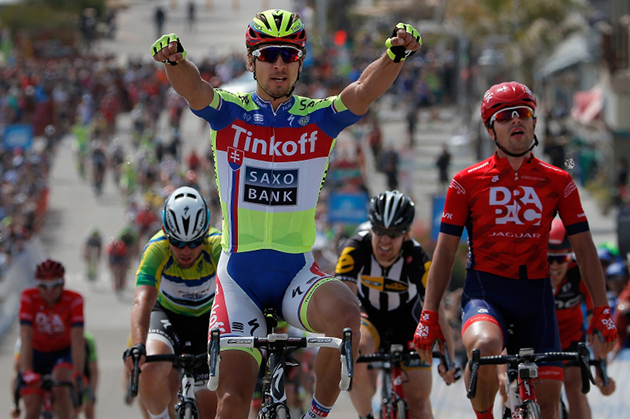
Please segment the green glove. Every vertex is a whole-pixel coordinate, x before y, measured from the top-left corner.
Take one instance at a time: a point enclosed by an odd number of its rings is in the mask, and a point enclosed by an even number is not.
[[[398,23],[395,27],[392,33],[392,37],[388,38],[385,43],[387,50],[387,55],[396,63],[403,61],[407,58],[414,54],[417,51],[406,50],[404,46],[400,45],[394,47],[391,42],[393,37],[397,37],[397,33],[399,29],[404,29],[408,33],[410,33],[422,46],[422,40],[421,36],[417,30],[410,25],[402,23]]]
[[[160,38],[153,44],[151,49],[152,53],[152,56],[154,56],[160,51],[164,48],[168,46],[170,42],[177,41],[177,53],[182,53],[182,60],[186,58],[187,54],[186,50],[183,47],[177,35],[173,33],[164,35]],[[162,62],[173,66],[177,65],[178,61],[163,60]]]

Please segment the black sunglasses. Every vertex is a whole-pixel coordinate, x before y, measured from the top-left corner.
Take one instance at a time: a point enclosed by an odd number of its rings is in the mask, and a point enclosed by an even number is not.
[[[167,236],[169,243],[175,247],[179,249],[184,249],[187,245],[190,249],[194,249],[199,246],[203,245],[205,241],[205,237],[192,241],[189,241],[189,242],[177,240],[169,236]]]
[[[407,231],[408,230],[398,230],[386,229],[378,227],[372,227],[372,231],[378,236],[383,237],[381,236],[387,235],[389,238],[394,239],[398,238],[404,235]]]
[[[548,256],[547,256],[549,264],[555,262],[559,264],[565,263],[565,262],[569,261],[571,256],[567,254],[548,254]]]
[[[303,54],[302,51],[297,48],[290,46],[266,46],[268,47],[263,47],[252,52],[252,56],[253,56],[264,62],[275,63],[279,55],[281,56],[284,63],[288,63],[297,62]]]

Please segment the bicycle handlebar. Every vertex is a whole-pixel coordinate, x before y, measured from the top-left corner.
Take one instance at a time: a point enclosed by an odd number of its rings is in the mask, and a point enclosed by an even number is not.
[[[578,361],[581,370],[582,382],[582,393],[585,394],[590,391],[590,383],[596,384],[589,367],[590,363],[589,353],[585,343],[578,343],[578,352],[557,352],[539,353],[519,355],[501,355],[481,357],[479,349],[474,349],[469,363],[470,377],[469,387],[467,393],[468,399],[473,399],[476,397],[478,369],[482,365],[493,365],[508,364],[510,367],[517,368],[519,364],[530,362],[534,363],[543,362],[566,361]]]
[[[265,337],[220,337],[219,329],[212,329],[211,338],[208,344],[208,359],[210,372],[208,386],[212,392],[218,388],[220,355],[220,348],[265,348],[271,351],[288,351],[301,348],[330,348],[340,350],[342,365],[342,375],[339,386],[342,391],[351,389],[351,381],[353,374],[352,331],[349,327],[343,330],[343,338],[327,337],[290,337],[286,334],[270,334]]]
[[[400,362],[410,360],[416,360],[421,359],[420,355],[415,351],[406,351],[404,352],[396,350],[379,353],[360,355],[356,362],[359,363],[387,362]],[[454,378],[455,382],[462,377],[461,368],[452,362],[448,348],[445,348],[445,354],[439,351],[433,351],[433,358],[440,359],[440,364],[444,366],[447,372],[454,368],[455,369]]]
[[[163,354],[147,355],[145,358],[145,363],[154,362],[170,362],[175,366],[180,367],[187,372],[192,372],[192,369],[197,365],[206,360],[207,353],[204,353],[195,355],[189,354],[183,354],[177,355],[170,353],[172,354]],[[132,398],[136,397],[138,393],[138,382],[141,371],[139,367],[140,354],[139,351],[132,351],[130,355],[132,357],[134,365],[128,387],[128,396]]]

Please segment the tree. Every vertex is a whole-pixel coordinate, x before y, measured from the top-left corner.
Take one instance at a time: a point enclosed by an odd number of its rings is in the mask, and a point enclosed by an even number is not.
[[[476,51],[480,49],[490,36],[499,36],[506,40],[502,47],[508,66],[516,69],[518,78],[530,86],[533,82],[533,67],[550,54],[554,47],[564,39],[570,32],[587,27],[586,17],[590,10],[586,0],[449,0],[446,9],[446,19],[462,28]]]

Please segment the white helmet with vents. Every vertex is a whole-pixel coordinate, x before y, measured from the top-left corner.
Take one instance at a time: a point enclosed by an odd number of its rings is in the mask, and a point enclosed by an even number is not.
[[[171,193],[164,203],[162,214],[162,222],[163,228],[166,234],[174,239],[184,242],[191,242],[202,238],[208,230],[210,221],[210,215],[208,206],[205,200],[198,191],[190,187],[180,187]]]

